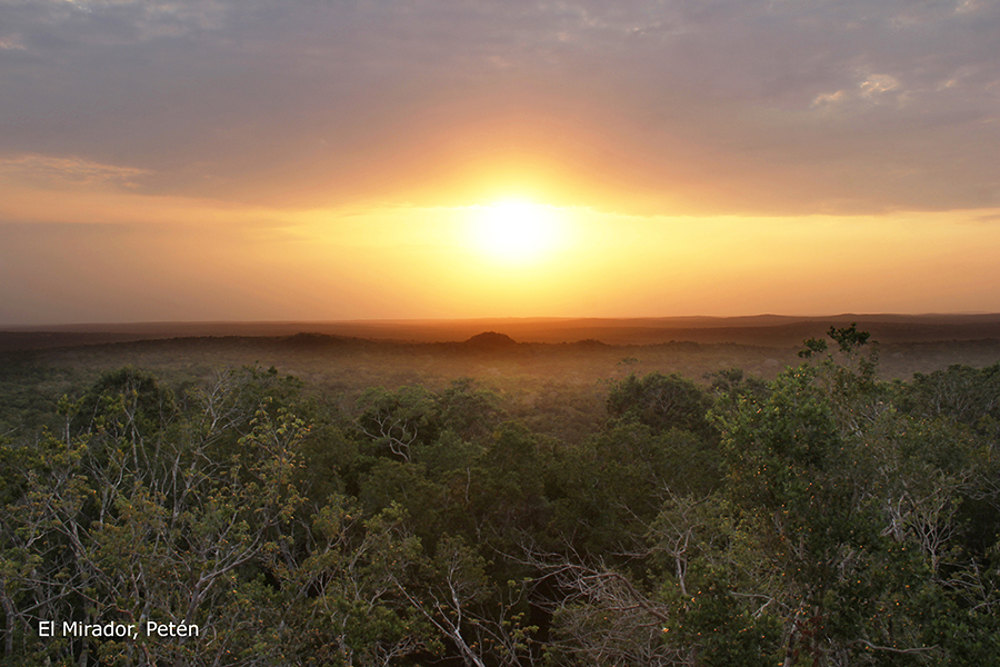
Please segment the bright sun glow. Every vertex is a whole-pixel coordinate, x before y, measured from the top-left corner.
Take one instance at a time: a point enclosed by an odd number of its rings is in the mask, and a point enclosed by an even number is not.
[[[472,220],[473,244],[482,252],[496,259],[508,262],[526,262],[539,259],[555,248],[560,239],[560,221],[557,208],[520,200],[506,200],[486,206],[473,207]]]

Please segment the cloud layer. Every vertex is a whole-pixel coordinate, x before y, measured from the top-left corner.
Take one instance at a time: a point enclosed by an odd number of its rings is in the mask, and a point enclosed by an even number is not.
[[[0,114],[7,129],[0,137],[0,158],[27,155],[135,170],[149,192],[215,197],[284,205],[338,205],[360,200],[445,202],[450,192],[488,180],[496,164],[536,169],[583,192],[601,191],[621,208],[747,213],[862,212],[990,207],[1000,204],[1000,167],[993,153],[1000,142],[1000,62],[995,55],[995,36],[1000,30],[1000,4],[991,2],[746,1],[664,2],[431,2],[427,1],[183,2],[74,0],[0,3]]]

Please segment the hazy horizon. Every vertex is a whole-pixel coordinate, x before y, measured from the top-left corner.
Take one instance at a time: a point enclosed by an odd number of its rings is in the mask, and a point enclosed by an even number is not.
[[[40,327],[75,328],[144,326],[229,325],[294,325],[363,324],[380,325],[471,322],[548,322],[591,321],[628,322],[655,321],[723,321],[752,320],[769,318],[802,321],[840,320],[853,317],[867,319],[887,318],[892,319],[1000,317],[1000,310],[995,312],[985,311],[947,312],[849,312],[806,314],[762,312],[748,314],[726,315],[697,314],[661,315],[635,315],[620,317],[579,315],[547,316],[543,315],[455,317],[364,318],[338,319],[185,320],[49,321],[9,324],[0,323],[0,330],[27,329]]]

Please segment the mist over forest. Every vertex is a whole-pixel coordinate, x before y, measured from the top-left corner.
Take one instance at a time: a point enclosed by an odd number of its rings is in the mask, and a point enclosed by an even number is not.
[[[575,321],[517,322],[465,335],[477,322],[80,327],[0,333],[0,562],[3,664],[368,665],[774,665],[991,664],[1000,650],[1000,491],[996,446],[1000,430],[1000,336],[992,337],[998,318],[969,316],[874,321],[888,340],[838,318],[679,322]],[[198,637],[39,636],[47,619],[101,628],[116,624],[198,627]]]

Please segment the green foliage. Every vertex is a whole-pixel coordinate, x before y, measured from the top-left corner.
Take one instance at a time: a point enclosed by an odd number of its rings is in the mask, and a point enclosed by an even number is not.
[[[652,373],[641,378],[631,374],[621,381],[613,384],[607,400],[607,411],[612,418],[632,418],[656,430],[676,428],[692,431],[701,434],[710,434],[712,429],[705,417],[711,403],[710,398],[692,382],[675,374],[665,376],[659,373]]]
[[[858,330],[855,322],[848,327],[844,328],[838,328],[831,326],[828,331],[828,336],[837,343],[841,352],[847,353],[851,353],[867,343],[870,337],[870,333]]]
[[[107,373],[27,418],[0,442],[0,656],[4,664],[418,665],[628,664],[763,665],[991,664],[1000,650],[1000,496],[996,449],[1000,368],[955,367],[895,384],[879,381],[877,348],[853,326],[828,331],[832,344],[807,340],[803,363],[766,382],[734,368],[709,375],[707,389],[677,375],[630,375],[607,385],[607,419],[594,418],[591,402],[567,405],[585,393],[499,394],[464,378],[448,385],[369,389],[358,397],[315,392],[270,368],[231,369],[177,382],[131,367]],[[39,619],[131,622],[146,619],[198,622],[206,634],[196,640],[63,638],[42,641],[36,630]]]
[[[786,656],[799,660],[863,663],[899,660],[965,663],[957,647],[982,642],[968,621],[968,613],[993,598],[984,590],[971,609],[968,586],[953,575],[977,577],[984,553],[975,554],[959,510],[978,486],[990,464],[985,449],[955,423],[905,414],[894,403],[908,404],[911,388],[900,386],[890,389],[875,380],[875,355],[859,356],[869,337],[853,328],[829,331],[843,357],[787,370],[775,380],[766,396],[752,395],[718,402],[715,417],[723,433],[722,446],[728,475],[724,489],[733,506],[739,525],[770,568],[781,574],[776,588],[755,593],[782,622]],[[951,630],[935,634],[927,632],[931,615]]]
[[[902,409],[917,415],[932,417],[948,417],[995,441],[1000,434],[1000,363],[985,368],[977,369],[966,366],[954,365],[947,369],[927,374],[916,374],[911,385],[901,398]]]

